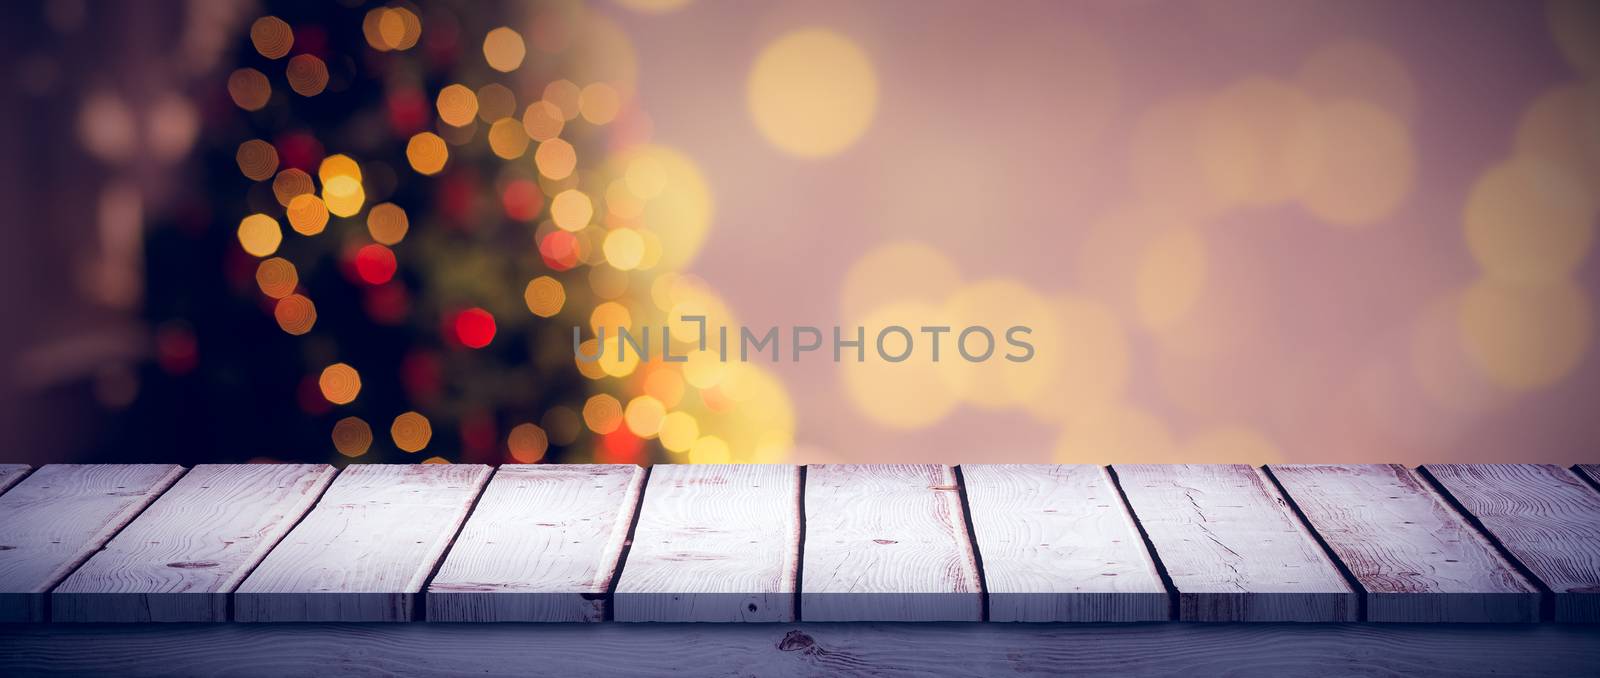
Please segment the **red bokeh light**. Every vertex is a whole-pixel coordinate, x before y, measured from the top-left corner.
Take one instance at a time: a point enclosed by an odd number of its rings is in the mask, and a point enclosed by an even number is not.
[[[369,284],[379,285],[389,282],[393,277],[397,268],[397,262],[392,250],[382,244],[370,244],[360,248],[355,255],[354,260],[356,270],[361,279]]]
[[[476,349],[486,347],[493,339],[496,332],[496,325],[494,317],[484,309],[474,307],[456,314],[452,324],[456,339],[464,346]]]
[[[519,179],[509,182],[503,191],[501,197],[503,208],[508,218],[521,221],[532,221],[536,219],[543,207],[543,196],[536,184],[531,181]]]
[[[404,88],[391,93],[387,99],[387,117],[390,128],[397,135],[409,136],[424,129],[428,122],[431,110],[427,99],[420,90],[412,88]]]
[[[312,135],[302,132],[290,132],[279,136],[273,144],[280,156],[280,169],[294,168],[314,174],[323,157],[323,147]]]
[[[194,370],[198,362],[197,341],[191,329],[185,324],[178,322],[168,322],[158,329],[155,338],[157,362],[163,370],[172,375],[184,375]]]
[[[624,426],[601,436],[600,444],[596,450],[596,462],[606,464],[636,464],[642,462],[643,440],[633,434]]]
[[[391,325],[397,325],[404,321],[410,309],[410,296],[401,284],[392,282],[388,284],[378,285],[369,288],[364,298],[366,312],[375,322]]]
[[[548,234],[540,243],[539,248],[541,256],[546,265],[557,271],[564,271],[573,268],[578,262],[577,251],[578,245],[576,237],[572,233],[565,231],[556,231]]]

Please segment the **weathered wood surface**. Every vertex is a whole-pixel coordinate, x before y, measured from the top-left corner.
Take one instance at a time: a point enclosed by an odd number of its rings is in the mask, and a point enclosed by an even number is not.
[[[236,621],[408,621],[413,618],[415,598],[458,531],[492,470],[487,466],[431,464],[405,465],[358,465],[347,466],[304,520],[275,548],[234,594]]]
[[[814,465],[807,467],[805,497],[805,533],[801,615],[806,621],[976,621],[982,618],[982,590],[956,480],[951,467],[939,465]]]
[[[795,620],[794,597],[799,561],[799,467],[784,465],[657,465],[652,469],[631,546],[613,600],[616,621],[689,622],[782,622]]]
[[[196,466],[51,593],[52,620],[83,622],[182,622],[227,621],[229,594],[311,507],[336,474],[329,465],[243,464]]]
[[[24,464],[0,464],[0,493],[2,493],[7,489],[21,480],[27,473],[31,467]]]
[[[428,621],[497,622],[597,622],[605,619],[608,588],[612,585],[646,472],[636,465],[501,465],[428,588],[426,614]]]
[[[1360,599],[1260,470],[1244,465],[1115,465],[1114,471],[1133,511],[1178,592],[1180,621],[1356,621]]]
[[[61,581],[120,530],[184,472],[181,466],[152,464],[116,465],[84,465],[60,464],[40,468],[0,496],[0,621],[44,621],[46,591]]]
[[[987,593],[990,621],[1069,622],[1160,621],[1170,619],[1170,597],[1138,532],[1104,467],[1085,465],[962,465],[960,469]]]
[[[1502,547],[1553,592],[1555,621],[1600,623],[1600,494],[1571,472],[1558,466],[1531,464],[1475,465],[1446,464],[1423,467],[1445,490],[1481,523]]]
[[[1398,465],[1274,465],[1269,469],[1308,522],[1365,590],[1367,622],[1538,622],[1539,592],[1511,567],[1493,546],[1409,469]]]
[[[408,675],[551,676],[837,676],[841,675],[932,676],[1044,675],[1321,677],[1326,676],[1592,676],[1600,662],[1600,627],[1572,625],[1284,624],[799,624],[528,624],[36,625],[0,626],[0,675],[15,676],[404,676]]]

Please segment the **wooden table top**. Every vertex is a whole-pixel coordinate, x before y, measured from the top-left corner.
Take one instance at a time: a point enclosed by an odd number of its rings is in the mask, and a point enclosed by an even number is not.
[[[405,465],[197,465],[0,465],[0,621],[142,622],[146,621],[813,622],[896,621],[1130,622],[1145,621],[1600,622],[1600,466],[1532,465],[1145,465],[817,465],[809,466]]]

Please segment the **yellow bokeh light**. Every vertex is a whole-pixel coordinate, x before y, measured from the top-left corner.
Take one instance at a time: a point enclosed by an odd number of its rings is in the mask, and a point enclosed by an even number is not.
[[[279,204],[288,207],[296,196],[314,193],[315,189],[313,182],[309,174],[297,168],[290,168],[279,172],[273,183],[273,190],[275,197]]]
[[[1473,186],[1466,205],[1464,217],[1467,242],[1476,261],[1490,275],[1518,282],[1552,282],[1561,280],[1572,274],[1584,260],[1594,240],[1596,215],[1600,208],[1592,189],[1554,165],[1532,156],[1496,166],[1483,175]]]
[[[282,238],[281,228],[278,222],[269,216],[257,213],[249,215],[242,220],[237,230],[237,237],[244,250],[253,256],[264,257],[272,255],[280,245]]]
[[[644,241],[636,230],[625,228],[619,228],[609,232],[606,236],[602,246],[607,262],[617,269],[625,271],[634,269],[638,266],[644,254]]]
[[[343,405],[352,402],[358,395],[361,389],[361,380],[358,372],[352,367],[345,363],[335,363],[325,368],[319,376],[319,388],[324,397],[328,402],[338,405]]]
[[[392,203],[379,203],[370,209],[367,216],[367,224],[368,232],[375,242],[390,246],[400,243],[406,235],[409,229],[409,223],[408,216],[402,208]]]
[[[322,199],[312,194],[307,193],[295,196],[289,203],[286,209],[286,214],[292,228],[298,233],[309,236],[321,233],[325,228],[330,218],[328,209]]]
[[[580,90],[579,105],[580,113],[585,120],[596,125],[602,125],[607,124],[614,120],[620,111],[621,103],[620,97],[616,89],[605,83],[591,83]]]
[[[1078,413],[1069,420],[1055,443],[1053,459],[1057,463],[1075,464],[1140,463],[1173,463],[1181,460],[1171,433],[1161,419],[1144,410],[1124,405],[1113,404]]]
[[[699,169],[690,158],[675,150],[661,146],[647,145],[632,149],[618,158],[610,165],[612,176],[623,175],[628,186],[645,202],[638,220],[639,226],[659,237],[662,252],[655,266],[677,269],[688,265],[698,253],[710,229],[714,214],[713,200],[708,186]]]
[[[342,419],[336,423],[332,431],[331,437],[336,450],[342,455],[353,458],[364,455],[368,450],[373,440],[373,436],[370,426],[361,418],[352,416]]]
[[[436,99],[436,107],[440,119],[448,125],[459,127],[465,126],[471,123],[478,112],[479,105],[476,95],[472,90],[461,84],[452,84],[441,89]]]
[[[285,76],[292,90],[301,95],[308,97],[320,94],[328,84],[329,74],[326,64],[319,58],[310,54],[301,54],[291,57],[286,67]]]
[[[716,436],[703,436],[694,442],[688,451],[689,455],[689,462],[695,464],[725,464],[731,462],[732,458],[729,446],[724,440]]]
[[[488,135],[488,140],[492,151],[500,158],[509,160],[519,158],[525,153],[529,143],[529,139],[520,123],[513,118],[500,118],[491,125]]]
[[[374,8],[365,15],[362,28],[365,39],[372,48],[381,52],[396,50],[403,51],[415,46],[420,38],[422,28],[420,19],[414,12],[404,7],[395,6]]]
[[[606,334],[608,345],[614,343],[619,327],[626,328],[632,328],[632,316],[627,307],[620,303],[612,301],[608,301],[597,305],[591,313],[590,320],[590,329],[598,334],[603,329]]]
[[[258,286],[264,295],[274,299],[281,299],[293,293],[298,284],[298,273],[294,264],[280,257],[274,257],[260,261],[255,276]]]
[[[236,162],[243,175],[255,181],[262,181],[273,177],[277,170],[279,162],[279,157],[275,148],[269,143],[259,139],[252,139],[241,144],[238,148],[236,154]]]
[[[308,297],[298,294],[291,294],[277,301],[274,307],[274,317],[281,329],[288,334],[297,336],[306,334],[314,327],[317,317],[315,306]]]
[[[862,317],[865,360],[857,363],[855,349],[843,350],[840,363],[846,393],[859,412],[874,422],[895,429],[919,429],[933,424],[949,414],[960,402],[960,392],[953,387],[949,360],[958,360],[945,334],[946,345],[940,363],[932,363],[928,353],[916,354],[904,361],[896,363],[883,360],[877,350],[877,331],[891,325],[900,325],[913,331],[913,341],[919,338],[915,329],[924,326],[948,325],[943,308],[924,303],[906,302],[882,307]],[[884,342],[884,350],[891,356],[900,354],[904,348],[903,338],[898,335],[887,335]],[[843,340],[854,340],[853,327],[844,328]]]
[[[1473,364],[1461,339],[1460,325],[1462,293],[1452,293],[1434,301],[1425,308],[1411,329],[1409,352],[1411,372],[1424,394],[1433,402],[1450,411],[1471,414],[1485,411],[1503,397],[1504,391],[1489,381]]]
[[[409,165],[417,172],[424,175],[433,175],[441,171],[445,165],[449,155],[448,149],[444,140],[436,134],[429,132],[421,132],[411,137],[407,145],[406,153]]]
[[[550,214],[552,219],[557,226],[568,231],[578,231],[588,226],[594,215],[593,205],[589,197],[584,193],[576,189],[569,189],[557,194],[552,200],[550,206]]]
[[[877,246],[856,260],[845,274],[841,287],[840,316],[852,323],[874,309],[891,303],[910,302],[941,304],[960,287],[961,277],[956,264],[936,248],[924,243],[912,241],[896,241]]]
[[[247,111],[258,111],[267,104],[271,95],[271,86],[266,76],[258,70],[251,68],[241,68],[232,72],[228,78],[227,87],[230,97],[238,107]]]
[[[1379,44],[1360,39],[1337,42],[1321,47],[1308,57],[1295,76],[1295,82],[1313,97],[1329,102],[1345,99],[1365,101],[1385,109],[1403,121],[1410,121],[1414,118],[1417,96],[1414,83],[1403,61]]]
[[[1265,78],[1249,78],[1225,89],[1208,102],[1199,124],[1196,150],[1206,183],[1224,204],[1265,205],[1283,203],[1296,197],[1309,181],[1313,165],[1320,156],[1320,138],[1314,116],[1316,110],[1310,97],[1293,85]]]
[[[1164,232],[1152,240],[1141,257],[1136,272],[1136,298],[1140,321],[1148,328],[1157,331],[1172,328],[1187,317],[1194,308],[1204,291],[1209,273],[1209,260],[1204,237],[1197,228],[1179,227]]]
[[[1131,158],[1130,169],[1138,199],[1189,219],[1199,220],[1211,217],[1229,206],[1210,186],[1210,182],[1195,180],[1207,174],[1202,165],[1198,140],[1201,136],[1199,127],[1206,118],[1207,99],[1194,97],[1182,97],[1166,101],[1148,110],[1135,121],[1131,143]]]
[[[608,376],[600,360],[583,360],[574,355],[574,360],[580,373],[587,378],[593,380],[603,379]],[[579,350],[584,356],[594,356],[599,349],[597,339],[589,339],[580,343]],[[611,355],[611,351],[608,350],[607,355]]]
[[[355,216],[361,209],[365,200],[364,188],[359,180],[348,175],[341,174],[332,177],[324,183],[322,195],[323,201],[328,211],[335,216],[346,217]]]
[[[273,16],[263,16],[253,22],[250,31],[250,37],[253,45],[259,54],[269,59],[279,59],[288,54],[294,43],[292,28],[280,18]]]
[[[1558,167],[1572,177],[1591,185],[1600,184],[1600,77],[1587,82],[1556,87],[1539,96],[1522,114],[1515,134],[1515,152],[1518,157],[1535,156]]]
[[[490,83],[479,88],[476,92],[479,119],[485,123],[491,123],[502,118],[515,116],[517,107],[516,96],[511,89],[499,83]]]
[[[873,67],[864,51],[851,40],[828,29],[808,28],[786,34],[764,48],[756,60],[747,81],[747,105],[758,129],[767,140],[785,152],[806,157],[818,157],[836,154],[848,147],[863,135],[873,119],[877,104],[878,86]]]
[[[997,278],[978,281],[957,290],[943,307],[937,324],[907,316],[900,324],[916,332],[917,351],[906,363],[932,360],[933,338],[919,329],[923,325],[942,325],[952,328],[940,337],[940,363],[931,365],[946,382],[950,390],[967,402],[986,408],[1002,408],[1023,405],[1055,387],[1049,369],[1033,361],[1018,362],[1006,359],[1007,355],[1019,357],[1026,354],[1007,342],[1008,329],[1014,326],[1029,326],[1034,334],[1017,334],[1013,338],[1032,343],[1037,336],[1059,336],[1063,330],[1057,326],[1053,303],[1018,280]],[[988,334],[965,332],[972,327],[988,329]],[[868,322],[867,327],[880,327]]]
[[[575,119],[580,114],[581,90],[577,84],[565,79],[560,79],[547,84],[542,94],[542,100],[552,105],[558,110],[563,121],[569,121]]]
[[[549,276],[540,276],[530,281],[524,290],[524,301],[530,312],[538,316],[547,318],[555,315],[560,312],[566,301],[566,293],[562,283]]]
[[[709,389],[717,386],[728,372],[728,363],[721,360],[715,350],[695,350],[688,353],[682,367],[682,372],[686,382],[699,389]]]
[[[541,143],[535,151],[535,164],[541,175],[552,180],[560,180],[565,179],[572,174],[576,167],[577,157],[574,147],[566,141],[559,138],[553,138]]]
[[[499,72],[510,72],[521,66],[526,54],[526,46],[521,35],[510,28],[502,26],[489,31],[483,42],[483,53],[489,66]]]
[[[681,8],[689,4],[691,0],[614,0],[619,4],[633,10],[648,14],[656,14],[670,12]]]
[[[1049,385],[1024,402],[1023,407],[1043,421],[1063,422],[1074,413],[1111,403],[1124,394],[1131,367],[1131,349],[1127,335],[1117,317],[1106,305],[1088,297],[1070,296],[1056,303],[1057,313],[1048,327],[1039,328],[1029,337],[1037,351],[1030,364]]]
[[[564,127],[565,120],[559,107],[547,101],[541,100],[532,103],[525,109],[522,121],[524,130],[529,137],[537,141],[547,141],[555,138],[560,134]]]
[[[425,448],[431,440],[432,432],[430,421],[423,415],[414,411],[408,411],[396,417],[391,426],[390,433],[396,447],[408,453],[416,453]]]
[[[1320,109],[1316,117],[1317,132],[1321,137],[1320,150],[1303,196],[1304,207],[1321,219],[1336,226],[1365,226],[1373,224],[1391,215],[1411,190],[1415,173],[1416,158],[1410,131],[1398,118],[1383,109],[1363,102],[1340,101]]]
[[[318,168],[318,179],[325,185],[335,177],[344,176],[360,181],[363,176],[359,164],[352,158],[343,154],[335,154],[328,156],[321,161]]]
[[[666,414],[666,409],[662,402],[649,395],[642,395],[632,399],[625,408],[624,418],[629,430],[635,435],[647,439],[655,437],[660,431],[662,421]]]
[[[1547,387],[1560,381],[1574,372],[1590,348],[1594,332],[1592,301],[1582,287],[1571,281],[1526,285],[1484,278],[1468,288],[1461,300],[1459,323],[1462,341],[1473,364],[1492,382],[1511,391],[1522,392]]]
[[[1279,463],[1286,461],[1280,450],[1262,433],[1245,427],[1223,427],[1204,432],[1185,442],[1179,452],[1182,463],[1205,464],[1248,464],[1254,466]]]
[[[662,363],[653,363],[647,370],[642,383],[642,390],[668,408],[675,407],[679,404],[684,394],[685,388],[681,375],[676,369],[668,367]]]
[[[450,464],[450,461],[440,456],[433,456],[424,460],[421,464]]]
[[[582,415],[585,423],[592,432],[599,434],[608,434],[616,430],[622,423],[623,412],[621,404],[615,396],[601,393],[590,397],[586,402],[583,408]]]
[[[660,442],[665,449],[674,452],[687,452],[699,437],[699,427],[697,421],[692,415],[681,411],[667,414],[661,420],[658,434]]]
[[[508,435],[507,441],[508,449],[513,459],[520,463],[536,463],[542,460],[545,455],[549,445],[549,441],[546,431],[537,425],[530,423],[525,423],[514,426]]]

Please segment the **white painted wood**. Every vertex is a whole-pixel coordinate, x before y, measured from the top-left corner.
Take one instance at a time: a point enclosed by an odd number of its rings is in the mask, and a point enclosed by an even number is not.
[[[1263,624],[894,624],[378,624],[14,625],[0,628],[0,676],[116,675],[120,678],[183,676],[393,676],[436,675],[520,678],[527,675],[652,677],[673,676],[1229,676],[1274,678],[1342,676],[1559,677],[1592,675],[1600,662],[1600,627],[1573,625]]]
[[[1178,592],[1180,621],[1355,621],[1359,613],[1359,598],[1261,471],[1246,465],[1115,465],[1113,469],[1132,510]]]
[[[335,468],[324,464],[196,465],[104,547],[51,592],[52,620],[82,622],[227,622],[228,595],[310,508],[335,475]]]
[[[0,621],[44,621],[45,593],[110,539],[184,472],[181,466],[156,464],[108,465],[45,465],[0,496]]]
[[[414,600],[463,523],[470,508],[492,471],[488,466],[437,464],[395,465],[355,465],[347,466],[305,519],[279,543],[234,594],[236,621],[411,621]]]
[[[1170,618],[1170,598],[1136,528],[1104,468],[1090,465],[961,465],[960,470],[989,602],[989,621],[1054,622],[1164,621]]]
[[[613,599],[616,621],[691,622],[785,622],[795,620],[794,598],[799,556],[799,467],[787,465],[656,465],[652,470],[629,551]]]
[[[428,588],[426,614],[428,621],[501,622],[599,622],[605,618],[607,598],[642,489],[644,470],[634,465],[529,465],[501,465]]]
[[[1539,594],[1486,540],[1409,469],[1400,465],[1274,465],[1269,469],[1304,516],[1367,593],[1366,620],[1380,622],[1536,622],[1539,618]]]
[[[30,468],[30,466],[23,464],[0,464],[0,494],[13,485],[20,481]]]
[[[1554,593],[1554,618],[1558,622],[1600,623],[1600,494],[1566,469],[1551,465],[1525,464],[1475,465],[1429,465],[1422,467],[1462,505],[1514,558]]]
[[[942,465],[814,465],[807,467],[805,482],[805,537],[801,594],[802,618],[808,621],[978,621],[982,614],[980,582],[953,469]]]

